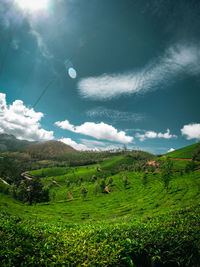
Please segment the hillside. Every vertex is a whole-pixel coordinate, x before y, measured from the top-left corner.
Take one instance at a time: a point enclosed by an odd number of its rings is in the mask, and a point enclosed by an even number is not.
[[[33,158],[38,158],[42,159],[51,158],[56,158],[61,157],[66,154],[76,152],[76,150],[70,146],[63,143],[59,141],[51,140],[53,141],[41,142],[43,143],[33,144],[28,146],[22,149],[22,151],[27,153],[28,154]]]
[[[8,150],[12,150],[27,146],[31,144],[33,144],[37,142],[32,142],[25,140],[21,140],[17,139],[14,135],[4,134],[0,134],[0,152],[6,151]]]
[[[193,144],[176,150],[165,154],[167,157],[171,158],[175,158],[192,159],[193,157],[193,155],[196,149],[199,147],[200,143],[195,143],[197,144]]]
[[[0,183],[0,200],[0,235],[5,242],[0,242],[0,260],[4,266],[41,266],[45,265],[64,266],[135,266],[148,267],[171,266],[190,266],[199,267],[200,247],[200,190],[200,172],[197,167],[193,172],[184,172],[185,167],[190,161],[182,160],[180,165],[177,160],[172,160],[175,164],[171,173],[168,186],[162,175],[161,169],[151,167],[152,155],[139,152],[133,152],[126,155],[115,156],[100,163],[86,166],[45,168],[29,172],[33,176],[42,182],[45,188],[49,190],[50,201],[29,206],[27,202],[23,203],[23,194],[27,195],[27,190],[24,190],[24,182],[15,190],[13,186],[9,192],[6,186]],[[160,164],[168,161],[164,158],[160,161],[154,157],[153,160]],[[17,193],[22,201],[17,200],[12,197]]]

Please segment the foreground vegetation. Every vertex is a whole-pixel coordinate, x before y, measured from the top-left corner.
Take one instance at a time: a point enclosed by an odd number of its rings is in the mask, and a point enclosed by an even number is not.
[[[21,200],[13,198],[13,186],[7,185],[0,181],[0,208],[1,212],[0,227],[0,255],[1,266],[84,266],[199,266],[200,248],[200,165],[197,161],[193,162],[185,160],[169,160],[165,158],[157,158],[150,154],[138,152],[124,152],[119,155],[114,155],[108,159],[92,165],[71,167],[67,165],[62,167],[45,168],[32,171],[28,174],[33,176],[49,190],[49,201],[39,203],[35,200],[30,204],[27,199]],[[19,185],[23,181],[17,181]]]

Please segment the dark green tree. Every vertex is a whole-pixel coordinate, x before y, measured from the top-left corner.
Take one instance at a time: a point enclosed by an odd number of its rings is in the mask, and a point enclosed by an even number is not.
[[[128,180],[126,175],[122,177],[124,178],[122,179],[123,181],[124,187],[125,189],[128,183]]]
[[[44,186],[42,189],[42,197],[41,202],[48,202],[50,199],[49,190],[49,186]]]
[[[113,178],[111,176],[108,181],[108,184],[111,185],[112,185],[113,181]]]
[[[198,143],[194,150],[192,158],[194,160],[200,161],[200,143]]]
[[[83,185],[81,189],[82,198],[85,199],[87,195],[88,191]]]
[[[147,174],[146,171],[143,175],[143,185],[145,186],[147,183],[148,172]]]
[[[101,179],[99,184],[100,188],[100,190],[103,194],[105,191],[105,185],[106,187],[105,180],[103,179]]]
[[[101,192],[99,184],[97,182],[94,186],[94,193],[96,196],[98,192],[99,194],[100,190]]]
[[[21,201],[24,202],[26,202],[28,196],[27,187],[25,181],[21,181],[19,186],[18,187],[16,191],[16,198]]]
[[[36,178],[32,178],[34,179],[29,180],[27,184],[27,187],[28,195],[27,199],[30,205],[34,204],[32,203],[42,202],[42,195],[43,185],[40,180],[41,179]]]
[[[169,182],[173,172],[173,164],[172,159],[171,161],[168,157],[167,159],[165,159],[161,166],[161,173],[163,181],[168,192],[168,188]]]
[[[191,172],[195,170],[196,166],[195,162],[192,160],[193,161],[189,161],[185,167],[185,172],[187,173]]]

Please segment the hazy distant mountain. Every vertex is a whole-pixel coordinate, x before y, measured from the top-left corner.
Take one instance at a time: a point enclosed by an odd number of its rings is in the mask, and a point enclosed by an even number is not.
[[[27,146],[34,143],[36,142],[30,142],[26,140],[21,140],[17,139],[14,135],[4,134],[0,134],[0,152],[8,150],[11,150]]]
[[[48,141],[40,143],[30,145],[23,148],[22,150],[30,155],[31,157],[36,158],[56,158],[64,156],[66,154],[71,153],[76,151],[75,149],[70,146],[63,143],[59,141],[51,140],[53,141]]]

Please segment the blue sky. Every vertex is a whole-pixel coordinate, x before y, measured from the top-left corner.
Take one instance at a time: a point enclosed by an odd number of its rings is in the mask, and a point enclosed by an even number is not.
[[[138,148],[155,153],[164,153],[170,149],[174,149],[191,144],[200,140],[200,111],[199,106],[200,92],[199,88],[200,76],[200,47],[199,26],[200,5],[199,1],[145,0],[56,0],[1,0],[0,6],[0,132],[12,134],[21,139],[42,141],[52,139],[61,140],[77,149],[85,150],[90,149],[100,150],[121,147],[126,144],[128,148]]]

